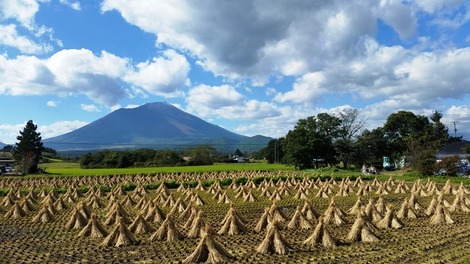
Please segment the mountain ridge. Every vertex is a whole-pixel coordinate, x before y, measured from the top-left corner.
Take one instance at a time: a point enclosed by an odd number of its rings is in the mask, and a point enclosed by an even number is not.
[[[212,145],[219,150],[231,151],[241,146],[250,151],[264,147],[271,138],[261,136],[247,137],[230,131],[183,111],[168,103],[154,102],[145,104],[139,107],[130,109],[124,108],[119,109],[76,130],[54,137],[43,140],[45,146],[53,148],[59,151],[113,149],[131,149],[147,147],[152,148],[165,148],[176,149],[196,145]]]

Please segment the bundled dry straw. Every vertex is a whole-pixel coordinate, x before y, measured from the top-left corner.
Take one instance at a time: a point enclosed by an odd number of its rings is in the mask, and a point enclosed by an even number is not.
[[[346,212],[350,215],[358,215],[356,214],[362,211],[363,204],[361,200],[361,199],[360,195],[357,199],[356,203]]]
[[[386,213],[383,219],[377,223],[377,227],[382,229],[386,229],[390,228],[399,229],[403,227],[403,223],[398,219],[392,206],[390,205],[388,205],[386,211]]]
[[[162,223],[165,219],[166,217],[164,212],[160,209],[158,205],[154,205],[153,207],[149,209],[145,217],[145,221],[146,220],[149,222],[158,223]]]
[[[87,224],[87,220],[80,212],[75,206],[74,208],[71,215],[71,216],[66,224],[66,228],[69,229],[80,229],[84,228]]]
[[[281,223],[285,222],[288,219],[286,215],[281,211],[279,207],[278,207],[276,202],[274,202],[271,206],[269,210],[269,213],[272,217],[274,221]]]
[[[452,204],[449,208],[449,211],[452,212],[460,211],[468,213],[469,211],[470,213],[470,208],[466,205],[465,201],[465,197],[466,196],[457,194]]]
[[[47,207],[43,207],[38,213],[32,220],[33,223],[48,223],[54,221],[55,219],[53,215],[48,209]]]
[[[134,220],[129,226],[128,228],[130,232],[131,232],[134,234],[146,234],[155,231],[155,228],[144,219],[141,214],[138,214]]]
[[[248,231],[247,227],[245,225],[246,221],[242,218],[239,216],[237,212],[233,206],[233,204],[232,203],[226,215],[222,221],[222,226],[218,233],[220,235],[226,234],[229,235],[234,235],[246,232]]]
[[[19,201],[15,201],[17,202],[14,202],[12,207],[5,213],[4,217],[7,218],[15,219],[26,216],[27,213],[22,208]]]
[[[257,233],[259,233],[267,227],[270,222],[272,222],[272,217],[269,212],[270,210],[270,208],[266,207],[268,208],[265,208],[264,212],[261,216],[256,225],[254,231]]]
[[[303,244],[311,247],[319,245],[325,247],[335,247],[338,245],[338,241],[331,233],[324,224],[322,215],[318,220],[318,223],[313,232],[307,239],[303,241]]]
[[[386,207],[385,202],[383,198],[383,196],[379,196],[379,198],[378,198],[376,203],[375,206],[377,210],[380,214],[384,214],[386,210]]]
[[[173,242],[178,240],[182,240],[184,237],[176,227],[174,222],[171,217],[171,214],[168,214],[166,218],[162,224],[159,228],[149,239],[151,241],[161,240],[164,241]]]
[[[198,210],[197,215],[192,222],[189,228],[187,235],[188,238],[195,238],[203,235],[204,233],[204,229],[206,226],[206,224],[203,218],[203,212]]]
[[[320,215],[314,208],[307,200],[305,200],[302,208],[302,212],[305,216],[306,218],[312,222],[316,220]]]
[[[200,262],[209,263],[221,263],[229,261],[233,258],[223,247],[214,240],[210,231],[209,232],[210,227],[206,227],[206,230],[202,236],[201,240],[196,248],[187,258],[183,260],[183,263],[202,263]]]
[[[132,245],[137,244],[137,240],[134,238],[133,234],[129,231],[124,222],[121,218],[119,218],[114,228],[113,229],[109,234],[103,241],[101,244],[103,246],[113,246],[118,247],[128,245]]]
[[[414,193],[412,193],[408,201],[409,204],[411,208],[412,208],[417,211],[420,211],[424,209],[424,207],[418,202]]]
[[[101,224],[95,214],[92,214],[86,226],[82,229],[78,235],[80,237],[84,237],[99,238],[106,237],[108,234],[106,230]]]
[[[375,228],[371,223],[367,221],[363,215],[359,213],[349,233],[348,232],[347,240],[354,242],[362,241],[363,242],[374,242],[379,241],[378,237],[372,232]]]
[[[288,229],[295,229],[299,228],[304,229],[308,229],[313,228],[313,225],[312,224],[306,217],[302,212],[300,206],[298,206],[287,226]]]
[[[434,213],[431,217],[430,220],[430,224],[434,225],[443,224],[453,224],[454,222],[446,208],[445,208],[441,202],[438,202],[434,211]]]
[[[365,207],[363,211],[363,212],[368,219],[369,221],[376,222],[380,221],[383,217],[377,210],[374,204],[374,202],[373,198],[369,198],[368,204]]]
[[[292,249],[292,248],[285,238],[282,235],[279,230],[278,222],[274,221],[267,226],[266,231],[266,235],[261,243],[256,249],[257,252],[266,254],[267,253],[271,253],[269,254],[275,253],[284,255],[287,254],[288,250]]]
[[[397,213],[397,217],[400,219],[407,219],[405,218],[411,219],[415,219],[418,217],[417,213],[414,208],[410,205],[409,201],[405,199],[402,204],[400,209]]]
[[[337,226],[341,226],[347,223],[346,216],[346,214],[338,207],[337,206],[335,201],[331,199],[329,206],[325,211],[323,215],[324,217],[324,222],[328,224],[333,224]]]
[[[122,221],[127,224],[132,222],[128,219],[129,215],[121,205],[119,202],[115,202],[112,206],[112,207],[108,213],[105,217],[106,218],[104,224],[107,225],[114,225],[116,224],[118,220]]]

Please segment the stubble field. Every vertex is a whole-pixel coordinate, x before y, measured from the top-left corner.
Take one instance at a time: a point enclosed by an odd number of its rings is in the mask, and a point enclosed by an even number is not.
[[[426,180],[407,182],[391,179],[383,181],[365,180],[354,176],[341,181],[296,174],[245,171],[235,172],[97,176],[62,178],[1,178],[0,188],[8,189],[0,204],[0,263],[178,263],[194,261],[224,261],[232,263],[463,263],[470,259],[470,212],[467,185],[438,184]]]

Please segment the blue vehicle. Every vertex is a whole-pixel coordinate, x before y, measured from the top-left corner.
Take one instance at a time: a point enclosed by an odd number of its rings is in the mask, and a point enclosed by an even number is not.
[[[384,157],[383,158],[383,169],[388,171],[395,170],[396,167],[394,163],[392,162],[390,157],[386,156]]]

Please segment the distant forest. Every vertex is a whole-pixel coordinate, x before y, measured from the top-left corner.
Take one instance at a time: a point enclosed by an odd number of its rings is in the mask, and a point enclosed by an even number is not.
[[[140,167],[176,166],[209,165],[211,165],[216,162],[234,162],[228,157],[230,155],[218,153],[214,147],[202,145],[189,148],[181,151],[167,150],[142,149],[121,151],[113,150],[106,150],[82,155],[79,161],[81,168],[117,168]],[[242,154],[238,148],[234,154]]]

